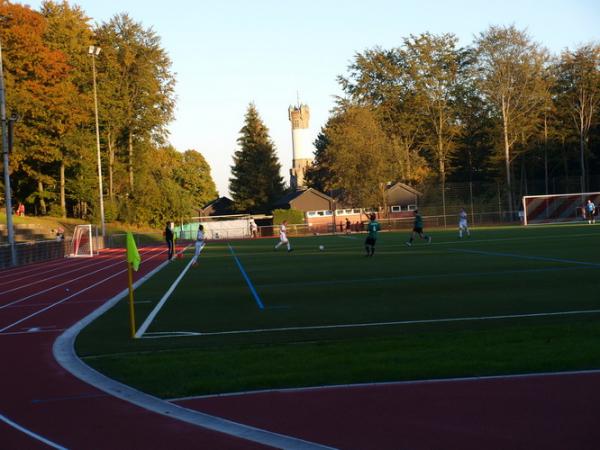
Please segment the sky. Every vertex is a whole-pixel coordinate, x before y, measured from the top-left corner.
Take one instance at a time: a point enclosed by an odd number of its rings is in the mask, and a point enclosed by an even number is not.
[[[390,48],[400,46],[404,37],[425,32],[436,34],[452,33],[459,37],[459,45],[468,45],[491,25],[514,26],[526,30],[533,39],[557,55],[566,48],[572,49],[581,44],[600,41],[600,3],[596,0],[506,0],[493,2],[470,0],[441,1],[371,0],[307,0],[291,2],[283,0],[78,0],[69,3],[79,5],[96,24],[107,21],[115,14],[126,12],[136,21],[155,31],[161,38],[163,47],[170,56],[176,79],[177,106],[174,121],[169,125],[171,143],[180,151],[196,149],[207,159],[220,195],[227,195],[233,155],[248,106],[252,101],[269,130],[282,166],[282,175],[287,183],[292,162],[291,126],[287,114],[288,107],[299,100],[311,108],[310,132],[314,139],[328,118],[336,97],[343,95],[336,78],[345,74],[355,54],[375,47]],[[42,1],[23,1],[38,10]]]

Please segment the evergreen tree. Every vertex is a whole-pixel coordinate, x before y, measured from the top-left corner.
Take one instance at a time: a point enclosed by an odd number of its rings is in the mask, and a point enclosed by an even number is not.
[[[254,104],[250,103],[245,116],[245,123],[240,132],[240,136],[237,141],[240,149],[235,152],[229,189],[233,197],[237,210],[252,212],[268,212],[272,205],[284,192],[283,180],[280,174],[281,166],[275,153],[274,145],[270,138],[268,129],[261,120]]]

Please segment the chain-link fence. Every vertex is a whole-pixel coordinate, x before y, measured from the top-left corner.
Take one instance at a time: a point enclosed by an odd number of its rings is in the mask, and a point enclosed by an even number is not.
[[[165,242],[165,238],[161,232],[151,232],[149,233],[132,233],[137,247],[141,247],[154,246],[162,244]],[[110,234],[107,239],[107,248],[126,248],[126,241],[127,233]]]

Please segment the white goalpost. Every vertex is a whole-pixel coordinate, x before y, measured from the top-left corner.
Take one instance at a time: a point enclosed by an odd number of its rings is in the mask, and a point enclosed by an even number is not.
[[[70,245],[68,255],[70,257],[92,257],[98,254],[98,246],[97,242],[98,234],[97,226],[89,224],[77,225],[74,230],[73,236]]]
[[[600,192],[589,192],[585,193],[577,193],[546,195],[537,195],[525,196],[522,198],[523,216],[523,225],[563,223],[582,221],[586,220],[586,214],[585,207],[587,200],[591,200],[595,205],[599,205],[600,199]]]

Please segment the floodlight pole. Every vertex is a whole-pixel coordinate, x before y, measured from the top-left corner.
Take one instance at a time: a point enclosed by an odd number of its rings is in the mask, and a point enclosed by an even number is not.
[[[3,167],[4,174],[5,200],[6,219],[8,243],[10,247],[11,259],[11,266],[16,267],[17,263],[12,213],[12,205],[10,179],[9,166],[9,142],[7,126],[8,121],[6,117],[5,92],[2,59],[2,48],[0,42],[0,116],[2,139]]]
[[[104,214],[103,191],[102,175],[101,160],[100,143],[99,122],[98,113],[97,90],[96,78],[95,59],[100,53],[101,47],[91,45],[88,51],[92,59],[93,86],[95,117],[96,138],[97,154],[98,175],[99,191],[99,199],[101,226],[101,234],[104,241],[105,236],[105,218]]]

